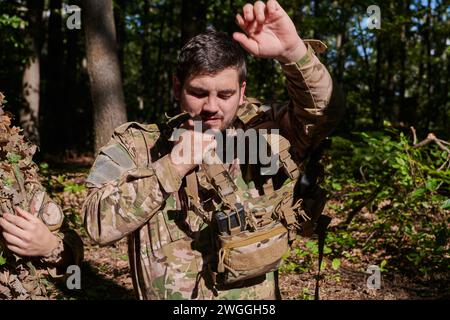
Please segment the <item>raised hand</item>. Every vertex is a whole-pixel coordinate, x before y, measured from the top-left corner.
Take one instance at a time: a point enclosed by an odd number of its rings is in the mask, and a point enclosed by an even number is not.
[[[294,62],[298,61],[306,54],[307,50],[305,45],[298,35],[297,31],[294,24],[291,19],[276,0],[269,0],[266,5],[263,1],[255,1],[254,5],[247,3],[243,8],[243,16],[236,14],[236,22],[244,33],[236,32],[233,34],[233,38],[240,43],[243,48],[256,57],[273,58],[278,60],[283,63]]]

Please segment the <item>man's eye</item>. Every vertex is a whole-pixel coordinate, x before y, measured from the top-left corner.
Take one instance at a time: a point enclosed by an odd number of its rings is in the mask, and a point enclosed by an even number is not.
[[[207,96],[207,94],[205,93],[199,93],[195,92],[190,94],[192,94],[192,95],[198,98],[203,98]]]
[[[219,95],[219,98],[223,100],[227,100],[227,99],[231,98],[232,94],[223,94]]]

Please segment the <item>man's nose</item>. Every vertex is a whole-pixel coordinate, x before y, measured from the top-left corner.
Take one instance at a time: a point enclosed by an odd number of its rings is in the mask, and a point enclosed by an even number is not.
[[[219,109],[218,101],[217,97],[213,96],[209,96],[204,106],[203,107],[203,111],[205,111],[209,113],[215,113],[220,110]]]

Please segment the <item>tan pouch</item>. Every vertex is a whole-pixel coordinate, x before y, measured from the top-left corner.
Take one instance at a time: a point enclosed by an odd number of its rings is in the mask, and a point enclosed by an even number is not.
[[[244,231],[236,235],[230,236],[219,236],[220,246],[218,268],[220,282],[225,285],[231,284],[238,281],[254,278],[278,269],[281,263],[283,256],[288,249],[288,231],[280,222],[276,221],[255,231]]]

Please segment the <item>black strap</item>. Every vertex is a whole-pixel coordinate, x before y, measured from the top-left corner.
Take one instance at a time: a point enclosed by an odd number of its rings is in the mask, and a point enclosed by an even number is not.
[[[327,228],[330,222],[331,222],[331,218],[325,215],[321,215],[318,220],[316,230],[317,235],[318,233],[318,249],[319,253],[318,262],[318,271],[316,280],[315,295],[315,300],[319,300],[320,278],[321,265],[323,258],[323,254],[326,235]]]

